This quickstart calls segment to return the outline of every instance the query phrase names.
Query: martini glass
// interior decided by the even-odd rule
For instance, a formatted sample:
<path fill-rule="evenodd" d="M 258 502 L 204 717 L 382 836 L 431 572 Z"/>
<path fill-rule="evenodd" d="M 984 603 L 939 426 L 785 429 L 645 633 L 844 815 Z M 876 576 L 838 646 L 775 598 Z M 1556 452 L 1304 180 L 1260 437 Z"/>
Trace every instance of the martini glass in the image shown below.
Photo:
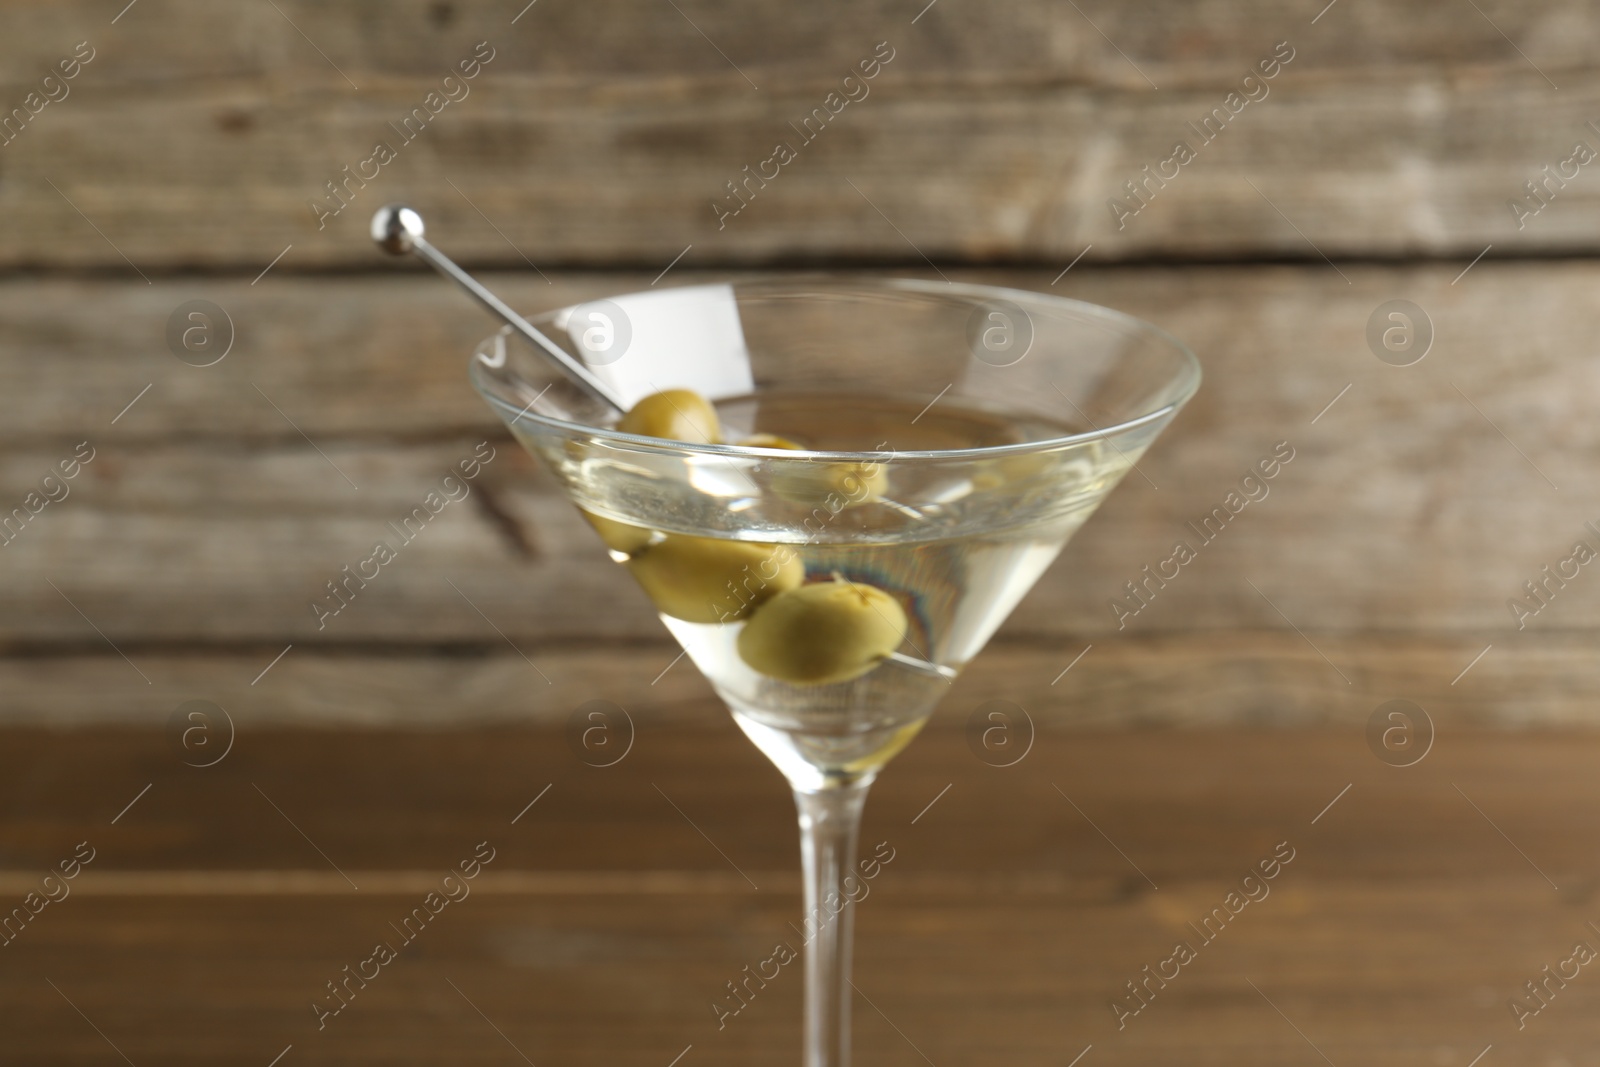
<path fill-rule="evenodd" d="M 1066 543 L 1199 386 L 1199 364 L 1179 341 L 1140 320 L 1093 305 L 1021 291 L 917 281 L 793 276 L 631 294 L 534 316 L 531 324 L 581 364 L 626 408 L 663 389 L 691 389 L 716 407 L 727 444 L 675 441 L 620 432 L 617 411 L 504 328 L 481 344 L 471 364 L 472 381 L 521 442 L 544 462 L 595 527 L 608 554 L 637 576 L 669 629 L 734 714 L 735 722 L 788 779 L 799 811 L 806 909 L 804 1055 L 805 1067 L 844 1067 L 849 1061 L 851 898 L 860 894 L 855 845 L 865 794 L 877 774 L 920 730 L 963 666 L 975 656 Z M 773 620 L 777 594 L 822 582 L 850 589 L 843 612 Z M 869 610 L 904 626 L 878 626 Z"/>

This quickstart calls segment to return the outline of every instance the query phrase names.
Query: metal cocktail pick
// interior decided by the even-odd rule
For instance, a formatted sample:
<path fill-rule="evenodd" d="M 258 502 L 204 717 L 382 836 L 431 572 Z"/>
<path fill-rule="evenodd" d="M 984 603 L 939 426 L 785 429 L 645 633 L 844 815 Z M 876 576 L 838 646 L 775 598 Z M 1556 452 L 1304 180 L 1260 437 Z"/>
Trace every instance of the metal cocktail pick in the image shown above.
<path fill-rule="evenodd" d="M 492 313 L 500 318 L 545 356 L 587 393 L 624 414 L 629 408 L 614 391 L 552 340 L 533 326 L 469 274 L 425 240 L 423 220 L 415 210 L 399 203 L 383 206 L 374 216 L 371 225 L 371 236 L 380 247 L 393 254 L 413 253 L 460 286 Z"/>
<path fill-rule="evenodd" d="M 404 205 L 390 204 L 380 209 L 373 217 L 370 231 L 374 240 L 384 250 L 397 255 L 411 251 L 459 285 L 491 312 L 500 318 L 571 378 L 584 391 L 625 414 L 628 408 L 610 388 L 553 341 L 534 327 L 470 275 L 431 245 L 424 237 L 424 225 L 419 213 Z M 932 674 L 950 683 L 958 674 L 952 668 L 892 651 L 885 657 L 912 669 Z"/>

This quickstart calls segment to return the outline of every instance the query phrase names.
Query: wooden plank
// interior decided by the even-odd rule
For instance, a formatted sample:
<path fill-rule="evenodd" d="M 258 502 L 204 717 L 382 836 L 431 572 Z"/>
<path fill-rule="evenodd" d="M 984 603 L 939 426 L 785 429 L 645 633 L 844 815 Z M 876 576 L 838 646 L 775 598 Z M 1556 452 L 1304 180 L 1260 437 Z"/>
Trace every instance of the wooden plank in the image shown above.
<path fill-rule="evenodd" d="M 990 700 L 1011 701 L 1029 713 L 1038 731 L 1076 733 L 1128 728 L 1362 728 L 1380 704 L 1399 697 L 1420 703 L 1441 730 L 1493 725 L 1522 728 L 1575 727 L 1595 722 L 1592 695 L 1600 682 L 1588 633 L 1559 631 L 1528 640 L 1500 642 L 1478 659 L 1492 635 L 1319 634 L 1314 647 L 1290 630 L 1199 632 L 1093 638 L 1071 636 L 1027 641 L 1002 637 L 974 661 L 941 705 L 934 723 L 960 728 Z M 209 699 L 225 708 L 239 730 L 560 726 L 588 700 L 607 700 L 625 709 L 638 730 L 668 724 L 720 725 L 726 715 L 701 677 L 660 634 L 650 644 L 519 640 L 525 660 L 479 620 L 478 632 L 444 649 L 338 648 L 298 643 L 279 660 L 283 645 L 220 651 L 123 646 L 137 669 L 109 650 L 30 650 L 0 658 L 0 685 L 7 724 L 62 729 L 101 727 L 166 729 L 180 703 Z"/>
<path fill-rule="evenodd" d="M 355 94 L 338 75 L 216 81 L 197 93 L 184 83 L 88 90 L 46 110 L 5 150 L 9 180 L 0 191 L 0 208 L 12 222 L 0 266 L 100 267 L 126 278 L 200 265 L 254 275 L 292 245 L 278 269 L 373 265 L 367 220 L 385 200 L 413 200 L 453 255 L 479 266 L 648 264 L 659 270 L 692 243 L 688 265 L 854 260 L 881 262 L 1070 261 L 1091 244 L 1089 262 L 1168 257 L 1475 256 L 1493 242 L 1495 255 L 1592 250 L 1600 193 L 1575 165 L 1536 217 L 1517 217 L 1507 203 L 1527 196 L 1523 185 L 1570 156 L 1576 140 L 1600 141 L 1585 124 L 1600 105 L 1600 80 L 1585 70 L 1562 73 L 1559 93 L 1530 67 L 1440 73 L 1322 75 L 1285 68 L 1269 96 L 1243 109 L 1215 136 L 1190 129 L 1227 99 L 1226 87 L 1115 90 L 1051 82 L 1026 86 L 951 84 L 938 62 L 920 61 L 909 45 L 866 98 L 805 140 L 791 127 L 826 99 L 826 85 L 751 91 L 734 73 L 703 86 L 679 80 L 628 88 L 555 87 L 515 74 L 485 74 L 474 93 L 407 142 L 389 126 L 416 106 L 433 81 L 371 81 Z M 1131 217 L 1109 207 L 1131 181 L 1169 157 L 1182 139 L 1196 158 L 1148 185 L 1149 203 Z M 741 213 L 727 186 L 770 158 L 782 141 L 797 157 L 753 182 Z M 395 154 L 318 209 L 326 184 L 374 157 L 380 140 Z M 1251 36 L 1265 57 L 1274 38 Z"/>
<path fill-rule="evenodd" d="M 136 1063 L 266 1062 L 289 1046 L 299 1063 L 460 1063 L 494 1065 L 521 1062 L 507 1041 L 536 1061 L 666 1063 L 686 1049 L 703 1063 L 786 1062 L 799 1051 L 799 978 L 787 968 L 720 1032 L 709 1005 L 746 966 L 768 957 L 799 909 L 792 901 L 731 904 L 725 896 L 685 895 L 631 906 L 576 895 L 556 900 L 484 896 L 454 909 L 319 1032 L 309 1003 L 342 966 L 361 960 L 414 898 L 221 900 L 83 901 L 32 946 L 15 945 L 1 1013 L 17 1055 L 52 1064 L 100 1065 L 116 1054 L 38 974 L 44 973 Z M 966 1062 L 1063 1063 L 1089 1046 L 1101 1062 L 1212 1065 L 1311 1062 L 1316 1055 L 1274 1005 L 1333 1059 L 1397 1067 L 1436 1056 L 1465 1064 L 1491 1044 L 1545 1062 L 1597 1040 L 1592 990 L 1573 982 L 1520 1033 L 1504 1002 L 1587 932 L 1581 906 L 1550 907 L 1547 888 L 1435 882 L 1384 886 L 1334 881 L 1283 889 L 1204 954 L 1121 1032 L 1108 1005 L 1117 989 L 1168 953 L 1177 935 L 1142 900 L 1090 902 L 977 893 L 927 900 L 894 895 L 886 874 L 880 895 L 863 905 L 857 961 L 856 1055 L 880 1063 Z M 1219 885 L 1174 887 L 1173 912 L 1203 912 L 1227 891 Z M 114 964 L 92 958 L 107 942 L 118 947 Z"/>
<path fill-rule="evenodd" d="M 334 300 L 325 280 L 270 276 L 259 283 L 172 281 L 136 289 L 105 281 L 12 281 L 0 286 L 0 308 L 15 328 L 0 347 L 0 425 L 11 446 L 0 468 L 8 510 L 83 439 L 99 450 L 66 498 L 3 550 L 9 578 L 0 588 L 0 638 L 72 646 L 99 640 L 48 578 L 115 642 L 255 642 L 274 652 L 292 641 L 427 643 L 496 640 L 472 603 L 516 641 L 655 639 L 661 633 L 644 602 L 534 465 L 496 431 L 494 418 L 463 380 L 462 365 L 482 318 L 442 282 L 422 277 L 340 279 Z M 1200 395 L 1018 610 L 1005 635 L 1048 640 L 1210 628 L 1459 632 L 1470 649 L 1600 623 L 1600 602 L 1585 593 L 1583 573 L 1522 624 L 1506 603 L 1567 557 L 1592 520 L 1595 374 L 1573 355 L 1598 328 L 1589 298 L 1600 278 L 1591 263 L 1477 265 L 1457 282 L 1458 268 L 1351 268 L 1348 287 L 1328 267 L 1073 271 L 1056 289 L 1147 316 L 1192 342 L 1208 375 Z M 499 450 L 470 497 L 322 632 L 310 600 L 484 439 Z M 166 317 L 186 299 L 204 294 L 237 319 L 241 349 L 210 369 L 189 367 L 158 348 Z M 1434 322 L 1434 353 L 1409 369 L 1385 365 L 1367 350 L 1364 331 L 1378 305 L 1401 296 L 1421 304 Z M 1204 546 L 1193 528 L 1225 500 L 1251 466 L 1285 440 L 1297 451 L 1269 492 Z M 548 285 L 521 275 L 490 279 L 515 301 L 531 307 L 649 285 L 645 275 L 583 275 Z M 1200 554 L 1133 616 L 1125 585 L 1170 558 L 1176 539 L 1191 541 Z M 975 271 L 958 277 L 1049 289 L 1043 274 Z"/>
<path fill-rule="evenodd" d="M 145 287 L 110 281 L 11 279 L 0 285 L 8 331 L 0 349 L 0 432 L 8 443 L 42 439 L 68 447 L 85 438 L 158 441 L 182 439 L 305 443 L 296 426 L 316 441 L 356 436 L 412 441 L 495 429 L 498 421 L 466 382 L 466 366 L 476 344 L 493 330 L 493 322 L 441 279 L 395 268 L 372 278 L 308 279 L 271 274 L 257 282 L 194 276 Z M 193 367 L 172 355 L 167 338 L 169 319 L 194 299 L 221 306 L 234 333 L 234 348 L 214 366 Z M 488 280 L 512 302 L 533 312 L 617 290 L 647 287 L 649 276 L 581 276 L 557 289 L 529 276 L 498 275 Z M 217 344 L 226 340 L 226 325 L 218 325 Z"/>
<path fill-rule="evenodd" d="M 208 768 L 190 767 L 159 730 L 8 730 L 0 808 L 8 828 L 4 869 L 21 873 L 52 866 L 86 836 L 102 851 L 92 871 L 312 872 L 334 896 L 357 892 L 342 880 L 353 872 L 387 872 L 375 892 L 404 891 L 415 872 L 453 867 L 462 847 L 489 837 L 502 854 L 492 873 L 599 875 L 689 871 L 707 892 L 739 896 L 794 892 L 798 858 L 790 794 L 778 773 L 725 715 L 703 723 L 647 718 L 629 755 L 606 768 L 580 763 L 559 729 L 261 730 L 241 734 L 231 753 Z M 1411 767 L 1388 766 L 1369 751 L 1359 730 L 1051 731 L 1011 767 L 994 767 L 972 755 L 959 722 L 936 722 L 883 773 L 869 805 L 865 839 L 907 841 L 908 855 L 894 870 L 924 893 L 961 892 L 986 873 L 1007 879 L 1038 875 L 1037 892 L 1065 892 L 1081 877 L 1096 894 L 1171 880 L 1226 881 L 1290 833 L 1317 839 L 1302 868 L 1320 878 L 1471 876 L 1525 881 L 1579 895 L 1596 862 L 1584 839 L 1600 817 L 1591 765 L 1599 742 L 1592 730 L 1504 731 L 1450 724 L 1426 757 Z M 1386 811 L 1407 810 L 1409 819 L 1378 835 L 1370 832 Z M 1533 864 L 1495 832 L 1463 794 L 1500 825 Z M 1082 812 L 1123 849 L 1110 848 Z M 710 847 L 684 813 L 722 850 Z"/>
<path fill-rule="evenodd" d="M 87 36 L 98 50 L 79 89 L 214 81 L 239 77 L 321 82 L 344 70 L 358 86 L 395 79 L 420 84 L 440 79 L 482 39 L 498 46 L 489 71 L 537 79 L 552 88 L 576 85 L 636 88 L 665 81 L 710 83 L 751 92 L 733 64 L 766 90 L 841 78 L 878 40 L 889 39 L 950 82 L 1035 84 L 1050 79 L 1108 88 L 1148 90 L 1139 70 L 1163 87 L 1225 86 L 1238 80 L 1276 41 L 1287 38 L 1304 50 L 1293 62 L 1320 73 L 1461 68 L 1480 74 L 1536 65 L 1554 78 L 1595 66 L 1581 32 L 1597 15 L 1593 0 L 1556 0 L 1533 9 L 1507 0 L 1483 0 L 1483 18 L 1465 19 L 1432 4 L 1396 4 L 1382 14 L 1351 7 L 1321 17 L 1268 0 L 1241 0 L 1199 7 L 1176 0 L 1154 0 L 1135 8 L 1103 2 L 1080 4 L 1082 14 L 1039 0 L 1012 0 L 983 11 L 876 0 L 749 12 L 692 2 L 671 6 L 594 3 L 581 7 L 521 7 L 482 0 L 356 0 L 331 10 L 305 0 L 280 0 L 278 8 L 225 13 L 201 0 L 139 0 L 138 13 L 110 13 L 92 0 L 10 0 L 0 12 L 5 38 L 0 76 L 8 86 L 25 87 Z"/>
<path fill-rule="evenodd" d="M 785 969 L 720 1029 L 710 1003 L 789 931 L 798 911 L 788 799 L 771 768 L 731 728 L 665 730 L 612 772 L 567 776 L 513 828 L 508 821 L 560 742 L 549 733 L 265 733 L 209 772 L 156 773 L 169 754 L 156 734 L 8 731 L 0 754 L 7 890 L 87 834 L 98 850 L 70 897 L 51 905 L 6 948 L 0 1014 L 10 1048 L 33 1063 L 103 1064 L 107 1038 L 134 1062 L 266 1062 L 292 1044 L 297 1062 L 461 1062 L 516 1063 L 508 1041 L 530 1058 L 664 1064 L 691 1044 L 698 1063 L 775 1061 L 797 1045 L 798 973 Z M 865 834 L 896 849 L 859 908 L 857 1053 L 880 1063 L 1065 1062 L 1091 1044 L 1098 1062 L 1211 1065 L 1314 1062 L 1308 1040 L 1335 1063 L 1469 1062 L 1492 1043 L 1500 1057 L 1544 1062 L 1600 1038 L 1594 991 L 1579 976 L 1520 1030 L 1506 1003 L 1589 932 L 1596 741 L 1593 733 L 1455 733 L 1423 763 L 1402 771 L 1378 763 L 1345 733 L 1236 732 L 1083 734 L 1002 771 L 975 763 L 957 731 L 936 730 L 912 746 L 876 785 Z M 497 853 L 470 896 L 450 906 L 319 1031 L 310 1003 L 426 892 L 424 885 L 486 837 Z M 1249 905 L 1122 1028 L 1109 1004 L 1199 922 L 1281 840 L 1295 850 L 1262 900 Z M 363 886 L 350 890 L 247 784 L 266 790 Z M 758 882 L 751 889 L 648 784 L 675 798 Z M 152 791 L 112 826 L 123 782 L 154 778 Z M 323 873 L 320 893 L 267 880 L 271 871 Z M 161 875 L 152 865 L 177 861 L 194 873 Z M 171 895 L 150 894 L 151 875 L 169 878 Z"/>
<path fill-rule="evenodd" d="M 453 866 L 463 845 L 488 837 L 505 855 L 497 872 L 532 871 L 497 893 L 704 893 L 738 896 L 793 892 L 795 863 L 789 796 L 776 773 L 725 717 L 714 726 L 647 721 L 629 755 L 609 768 L 581 764 L 560 733 L 550 731 L 308 732 L 242 733 L 233 752 L 210 768 L 185 767 L 169 736 L 119 731 L 8 734 L 6 867 L 19 873 L 53 866 L 61 849 L 86 838 L 104 851 L 94 871 L 218 871 L 212 882 L 165 875 L 169 891 L 187 895 L 312 894 L 309 887 L 268 883 L 256 871 L 293 870 L 325 895 L 403 892 L 423 873 Z M 923 844 L 895 872 L 923 894 L 972 892 L 988 877 L 1020 891 L 1105 897 L 1145 890 L 1141 869 L 1155 882 L 1228 879 L 1293 828 L 1314 824 L 1321 849 L 1304 867 L 1318 878 L 1475 877 L 1517 879 L 1578 894 L 1594 869 L 1584 843 L 1593 821 L 1593 736 L 1568 732 L 1512 735 L 1451 728 L 1414 768 L 1388 767 L 1364 746 L 1359 729 L 1042 734 L 1026 758 L 1000 769 L 974 758 L 959 724 L 936 724 L 883 775 L 869 810 L 866 839 Z M 146 885 L 123 878 L 95 893 L 150 896 Z M 1123 849 L 1119 855 L 1054 789 L 1057 785 Z M 1472 808 L 1463 792 L 1517 843 L 1510 848 Z M 1407 814 L 1386 833 L 1372 833 L 1373 823 L 1399 811 Z M 678 805 L 721 850 L 711 849 L 665 798 Z"/>

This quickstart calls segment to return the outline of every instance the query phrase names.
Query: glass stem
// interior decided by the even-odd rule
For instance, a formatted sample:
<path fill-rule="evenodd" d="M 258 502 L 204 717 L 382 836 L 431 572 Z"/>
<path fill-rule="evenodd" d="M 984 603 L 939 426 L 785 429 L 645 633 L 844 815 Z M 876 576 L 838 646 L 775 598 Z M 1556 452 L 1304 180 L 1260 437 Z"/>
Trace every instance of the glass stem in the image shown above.
<path fill-rule="evenodd" d="M 858 890 L 861 880 L 854 867 L 861 816 L 871 778 L 815 791 L 795 790 L 800 825 L 806 910 L 803 926 L 805 946 L 804 1067 L 848 1067 L 850 1059 L 851 953 L 854 908 L 850 903 L 850 892 Z"/>

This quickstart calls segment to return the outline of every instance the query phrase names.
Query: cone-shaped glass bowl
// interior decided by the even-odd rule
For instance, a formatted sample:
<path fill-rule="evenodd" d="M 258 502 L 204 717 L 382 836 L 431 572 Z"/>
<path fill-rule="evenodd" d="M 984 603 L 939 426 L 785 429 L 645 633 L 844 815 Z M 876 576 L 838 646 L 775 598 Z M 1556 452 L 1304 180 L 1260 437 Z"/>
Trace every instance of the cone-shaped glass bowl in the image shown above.
<path fill-rule="evenodd" d="M 481 344 L 470 366 L 473 382 L 522 443 L 545 463 L 597 530 L 597 547 L 633 573 L 676 638 L 732 710 L 737 723 L 787 777 L 799 805 L 806 890 L 805 1067 L 841 1067 L 848 1062 L 850 899 L 860 895 L 853 851 L 860 812 L 871 779 L 919 730 L 962 666 L 975 656 L 1049 563 L 1199 386 L 1199 364 L 1179 341 L 1138 319 L 1093 305 L 1021 291 L 917 281 L 794 276 L 630 294 L 553 311 L 529 320 L 585 364 L 631 406 L 654 393 L 687 389 L 715 405 L 721 429 L 708 436 L 684 393 L 664 406 L 694 440 L 668 440 L 619 431 L 617 413 L 582 392 L 506 329 Z"/>

